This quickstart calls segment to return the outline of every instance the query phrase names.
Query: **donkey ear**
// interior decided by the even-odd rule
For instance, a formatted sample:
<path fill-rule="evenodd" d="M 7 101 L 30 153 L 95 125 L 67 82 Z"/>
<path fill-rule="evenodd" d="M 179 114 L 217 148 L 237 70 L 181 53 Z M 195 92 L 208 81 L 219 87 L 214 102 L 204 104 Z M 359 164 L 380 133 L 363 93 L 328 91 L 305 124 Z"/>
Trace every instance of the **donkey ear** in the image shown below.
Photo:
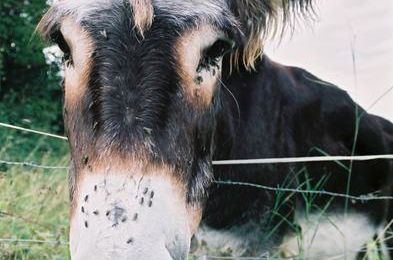
<path fill-rule="evenodd" d="M 246 68 L 253 69 L 255 60 L 260 57 L 263 51 L 263 44 L 262 39 L 267 35 L 271 33 L 275 34 L 279 29 L 283 30 L 287 24 L 292 22 L 297 15 L 306 16 L 308 10 L 312 10 L 312 0 L 232 0 L 232 9 L 235 15 L 239 20 L 242 25 L 246 39 L 245 45 L 237 56 L 241 58 Z"/>

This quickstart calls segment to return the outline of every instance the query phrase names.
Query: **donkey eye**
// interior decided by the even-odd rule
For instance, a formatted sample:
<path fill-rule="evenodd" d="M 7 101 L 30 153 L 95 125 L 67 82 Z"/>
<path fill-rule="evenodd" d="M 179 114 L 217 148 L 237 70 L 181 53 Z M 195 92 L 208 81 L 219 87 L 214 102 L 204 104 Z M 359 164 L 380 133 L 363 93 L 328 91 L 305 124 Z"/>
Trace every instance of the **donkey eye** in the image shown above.
<path fill-rule="evenodd" d="M 57 44 L 63 53 L 64 54 L 63 58 L 63 62 L 67 64 L 65 65 L 72 64 L 72 59 L 71 52 L 70 48 L 61 32 L 57 32 L 59 33 L 55 33 L 52 37 L 52 41 Z"/>
<path fill-rule="evenodd" d="M 205 57 L 213 59 L 217 59 L 221 57 L 222 57 L 233 49 L 234 45 L 235 45 L 233 41 L 226 39 L 219 39 L 205 51 Z"/>

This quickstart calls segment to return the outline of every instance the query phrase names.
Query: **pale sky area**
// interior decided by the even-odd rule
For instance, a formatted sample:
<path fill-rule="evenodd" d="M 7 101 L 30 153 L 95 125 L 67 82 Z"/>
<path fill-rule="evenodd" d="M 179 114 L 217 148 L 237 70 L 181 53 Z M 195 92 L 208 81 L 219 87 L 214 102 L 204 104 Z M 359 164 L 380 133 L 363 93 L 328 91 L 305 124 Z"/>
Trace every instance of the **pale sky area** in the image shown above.
<path fill-rule="evenodd" d="M 386 92 L 393 87 L 393 0 L 319 0 L 317 7 L 318 17 L 315 22 L 310 23 L 306 26 L 298 26 L 293 36 L 284 38 L 280 43 L 270 41 L 266 47 L 266 53 L 274 60 L 284 64 L 303 67 L 320 78 L 335 84 L 348 92 L 363 108 L 367 109 Z M 382 116 L 393 122 L 393 89 L 371 108 L 369 112 Z M 352 49 L 355 55 L 355 63 L 352 58 Z M 353 64 L 356 65 L 356 78 Z"/>

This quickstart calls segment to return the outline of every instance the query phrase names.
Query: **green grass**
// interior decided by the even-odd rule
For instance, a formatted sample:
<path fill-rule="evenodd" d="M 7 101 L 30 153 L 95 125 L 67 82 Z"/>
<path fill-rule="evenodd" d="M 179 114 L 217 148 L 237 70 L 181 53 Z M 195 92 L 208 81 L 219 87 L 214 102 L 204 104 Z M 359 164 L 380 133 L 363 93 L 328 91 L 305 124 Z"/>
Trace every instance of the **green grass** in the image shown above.
<path fill-rule="evenodd" d="M 68 249 L 66 244 L 68 231 L 68 195 L 67 170 L 52 170 L 36 169 L 20 166 L 11 166 L 2 164 L 0 168 L 0 239 L 21 240 L 18 242 L 0 241 L 0 259 L 68 259 Z M 10 140 L 4 142 L 0 150 L 0 159 L 9 160 L 10 155 L 15 153 L 17 149 L 21 150 L 20 154 L 24 154 L 23 158 L 17 158 L 21 160 L 46 165 L 66 165 L 68 160 L 64 152 L 57 155 L 47 150 L 48 143 L 54 141 L 46 138 L 37 138 L 35 147 L 29 151 L 23 150 L 23 146 L 16 147 Z M 51 144 L 57 147 L 56 151 L 66 150 L 66 143 Z M 54 243 L 27 243 L 22 240 L 56 241 Z"/>

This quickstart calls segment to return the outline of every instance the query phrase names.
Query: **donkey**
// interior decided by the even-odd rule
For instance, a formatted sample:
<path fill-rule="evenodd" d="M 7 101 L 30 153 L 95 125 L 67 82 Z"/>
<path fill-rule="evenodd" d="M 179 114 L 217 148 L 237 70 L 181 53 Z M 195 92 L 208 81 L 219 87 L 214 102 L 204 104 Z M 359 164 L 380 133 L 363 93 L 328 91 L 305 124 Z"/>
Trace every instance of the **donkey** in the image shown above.
<path fill-rule="evenodd" d="M 392 161 L 378 160 L 367 162 L 327 162 L 323 163 L 213 166 L 213 160 L 298 156 L 384 154 L 393 152 L 393 124 L 383 119 L 369 114 L 351 100 L 345 92 L 301 69 L 277 64 L 262 54 L 264 35 L 275 30 L 280 21 L 291 24 L 292 17 L 312 12 L 311 0 L 83 0 L 64 0 L 54 3 L 37 26 L 43 37 L 57 43 L 64 53 L 64 120 L 71 152 L 69 185 L 71 202 L 70 219 L 70 250 L 72 259 L 187 259 L 193 241 L 194 254 L 198 255 L 209 250 L 235 256 L 258 256 L 268 253 L 287 257 L 322 258 L 339 253 L 350 259 L 364 251 L 364 246 L 374 237 L 382 244 L 384 229 L 393 217 L 389 200 L 361 200 L 273 189 L 278 187 L 302 190 L 320 190 L 357 196 L 368 194 L 375 196 L 390 196 L 392 184 Z"/>

